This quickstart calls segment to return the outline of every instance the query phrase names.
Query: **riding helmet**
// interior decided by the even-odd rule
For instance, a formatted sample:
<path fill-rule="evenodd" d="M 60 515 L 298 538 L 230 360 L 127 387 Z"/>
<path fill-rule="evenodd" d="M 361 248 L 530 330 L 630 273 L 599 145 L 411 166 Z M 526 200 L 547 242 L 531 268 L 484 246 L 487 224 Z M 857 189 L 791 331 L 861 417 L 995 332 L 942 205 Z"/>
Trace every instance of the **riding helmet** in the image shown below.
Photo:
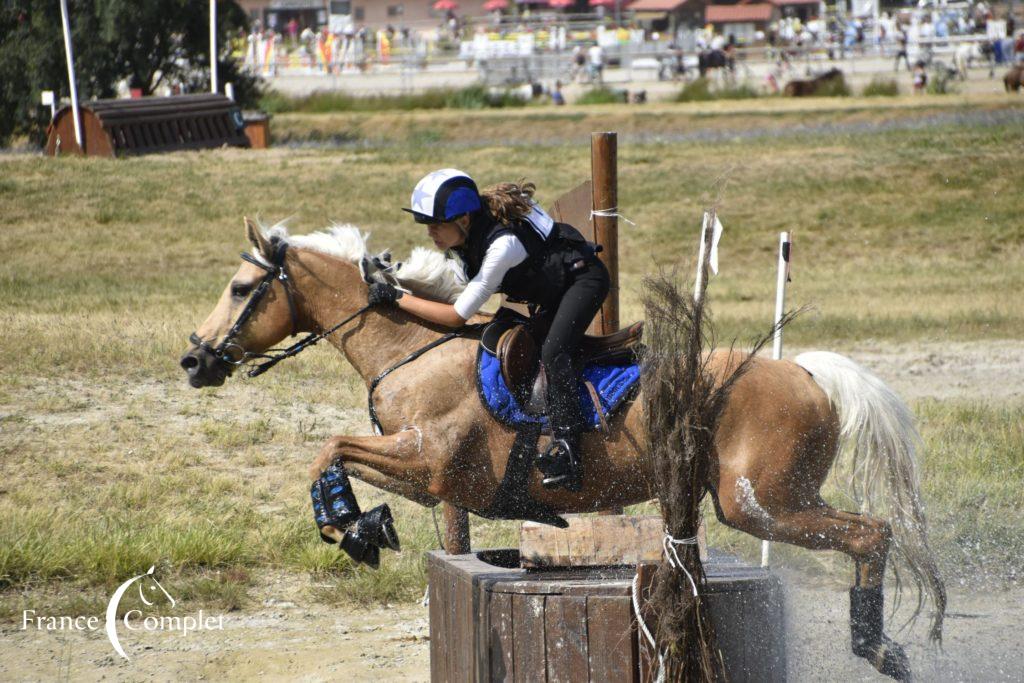
<path fill-rule="evenodd" d="M 413 214 L 415 222 L 423 224 L 433 224 L 451 221 L 461 215 L 479 210 L 483 205 L 476 185 L 469 175 L 457 169 L 448 168 L 435 171 L 423 177 L 416 185 L 411 197 L 411 208 L 402 209 Z"/>

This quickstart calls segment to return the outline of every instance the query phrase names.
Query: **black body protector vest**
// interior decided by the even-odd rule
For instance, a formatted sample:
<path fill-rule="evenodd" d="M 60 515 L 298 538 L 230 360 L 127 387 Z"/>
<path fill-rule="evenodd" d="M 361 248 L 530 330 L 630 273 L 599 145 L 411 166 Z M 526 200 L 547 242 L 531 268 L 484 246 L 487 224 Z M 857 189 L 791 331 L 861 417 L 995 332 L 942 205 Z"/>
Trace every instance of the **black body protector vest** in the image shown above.
<path fill-rule="evenodd" d="M 573 273 L 584 269 L 596 256 L 596 246 L 588 242 L 578 230 L 568 224 L 555 222 L 547 237 L 526 218 L 509 225 L 499 223 L 484 210 L 473 217 L 469 235 L 464 246 L 453 250 L 463 261 L 467 278 L 472 279 L 480 270 L 487 250 L 496 239 L 507 234 L 515 234 L 527 251 L 527 259 L 509 270 L 504 277 L 499 289 L 510 301 L 537 305 L 542 309 L 557 304 L 572 282 Z"/>

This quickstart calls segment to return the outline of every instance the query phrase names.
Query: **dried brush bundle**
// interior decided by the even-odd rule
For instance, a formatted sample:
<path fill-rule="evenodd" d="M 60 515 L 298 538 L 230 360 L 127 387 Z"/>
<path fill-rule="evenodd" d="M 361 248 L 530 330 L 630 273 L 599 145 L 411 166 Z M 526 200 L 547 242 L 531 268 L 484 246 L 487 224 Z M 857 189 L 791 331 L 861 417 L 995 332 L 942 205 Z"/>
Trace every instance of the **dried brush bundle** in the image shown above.
<path fill-rule="evenodd" d="M 668 533 L 674 540 L 695 537 L 700 523 L 700 503 L 706 491 L 715 431 L 730 389 L 748 367 L 749 360 L 771 337 L 771 332 L 754 343 L 753 350 L 724 377 L 715 377 L 710 368 L 713 334 L 706 315 L 704 291 L 696 298 L 681 288 L 677 271 L 645 279 L 644 293 L 646 349 L 643 360 L 642 380 L 645 426 L 656 480 L 654 484 Z M 662 656 L 666 681 L 720 681 L 726 677 L 704 597 L 706 578 L 696 543 L 678 546 L 677 553 L 686 573 L 664 560 L 655 574 L 650 604 L 655 623 L 655 638 Z M 691 575 L 699 594 L 695 597 L 687 572 Z"/>

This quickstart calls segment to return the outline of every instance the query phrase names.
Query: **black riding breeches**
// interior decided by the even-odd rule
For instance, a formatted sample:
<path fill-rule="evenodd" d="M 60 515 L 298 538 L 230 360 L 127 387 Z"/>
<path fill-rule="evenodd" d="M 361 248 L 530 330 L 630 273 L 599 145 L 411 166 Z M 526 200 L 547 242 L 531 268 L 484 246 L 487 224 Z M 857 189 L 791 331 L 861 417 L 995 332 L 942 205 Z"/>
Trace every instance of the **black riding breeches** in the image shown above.
<path fill-rule="evenodd" d="M 577 430 L 583 426 L 577 390 L 577 383 L 581 369 L 579 361 L 579 348 L 587 328 L 601 307 L 610 288 L 610 278 L 606 266 L 595 258 L 583 270 L 573 274 L 571 283 L 558 303 L 552 310 L 542 313 L 550 326 L 541 348 L 541 359 L 546 369 L 548 385 L 547 396 L 548 412 L 553 430 Z"/>

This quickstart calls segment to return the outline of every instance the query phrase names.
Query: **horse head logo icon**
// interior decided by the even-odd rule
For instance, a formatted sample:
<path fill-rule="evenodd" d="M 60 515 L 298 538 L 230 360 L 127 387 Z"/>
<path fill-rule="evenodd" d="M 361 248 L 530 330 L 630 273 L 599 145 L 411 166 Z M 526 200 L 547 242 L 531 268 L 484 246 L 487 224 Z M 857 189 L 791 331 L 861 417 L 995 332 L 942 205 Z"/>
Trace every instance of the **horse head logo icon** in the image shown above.
<path fill-rule="evenodd" d="M 137 584 L 140 600 L 147 606 L 151 606 L 156 603 L 148 599 L 144 587 L 148 585 L 149 592 L 154 593 L 158 590 L 166 597 L 172 608 L 176 605 L 175 599 L 167 592 L 154 575 L 155 565 L 150 567 L 146 573 L 135 576 L 122 583 L 116 590 L 108 603 L 105 619 L 105 629 L 108 637 L 116 652 L 125 659 L 130 659 L 120 644 L 116 629 L 117 621 L 117 612 L 121 599 L 125 593 L 133 584 Z"/>

